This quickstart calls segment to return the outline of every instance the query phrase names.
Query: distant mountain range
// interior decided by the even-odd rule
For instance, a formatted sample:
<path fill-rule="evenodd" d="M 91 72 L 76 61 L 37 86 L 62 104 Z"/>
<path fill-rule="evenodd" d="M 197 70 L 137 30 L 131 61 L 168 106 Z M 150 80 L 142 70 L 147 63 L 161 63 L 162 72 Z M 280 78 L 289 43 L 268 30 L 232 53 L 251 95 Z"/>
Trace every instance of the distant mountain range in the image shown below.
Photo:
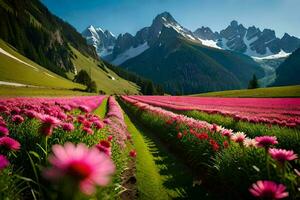
<path fill-rule="evenodd" d="M 128 33 L 122 34 L 116 37 L 110 32 L 108 30 L 104 31 L 100 28 L 94 28 L 92 25 L 83 31 L 83 36 L 97 49 L 98 55 L 104 58 L 110 55 L 107 59 L 111 61 L 115 64 L 120 64 L 126 60 L 133 57 L 132 54 L 134 55 L 140 53 L 146 49 L 145 41 L 149 46 L 157 37 L 163 23 L 166 26 L 172 27 L 184 37 L 202 43 L 203 45 L 215 48 L 234 51 L 245 54 L 249 56 L 261 58 L 271 56 L 275 58 L 280 57 L 286 57 L 300 46 L 300 39 L 287 33 L 281 38 L 276 37 L 275 31 L 270 29 L 265 29 L 261 30 L 254 26 L 246 28 L 241 24 L 234 20 L 230 24 L 227 28 L 218 32 L 214 32 L 208 27 L 202 27 L 197 29 L 193 32 L 185 28 L 175 21 L 173 17 L 169 13 L 165 12 L 157 16 L 156 19 L 160 18 L 162 23 L 155 19 L 156 23 L 151 25 L 153 26 L 143 28 L 134 36 Z"/>
<path fill-rule="evenodd" d="M 275 31 L 268 29 L 261 30 L 254 26 L 247 28 L 233 20 L 227 28 L 218 32 L 213 32 L 209 27 L 201 27 L 194 31 L 194 32 L 184 27 L 175 20 L 170 13 L 165 12 L 156 16 L 152 22 L 151 26 L 140 29 L 134 36 L 128 33 L 122 34 L 115 38 L 109 31 L 103 31 L 99 28 L 89 27 L 82 33 L 89 43 L 95 46 L 99 55 L 105 60 L 115 65 L 120 66 L 143 76 L 163 85 L 167 92 L 174 94 L 186 94 L 211 91 L 246 88 L 249 81 L 254 73 L 261 81 L 261 85 L 265 86 L 274 82 L 276 78 L 276 68 L 280 65 L 283 60 L 300 46 L 300 39 L 286 33 L 282 38 L 276 37 Z"/>
<path fill-rule="evenodd" d="M 264 71 L 254 60 L 249 57 L 238 52 L 223 50 L 218 47 L 214 48 L 205 44 L 191 31 L 180 25 L 167 11 L 159 15 L 156 16 L 151 25 L 140 30 L 133 37 L 130 33 L 121 34 L 116 38 L 114 47 L 110 54 L 102 57 L 115 65 L 121 65 L 122 67 L 141 75 L 163 85 L 167 92 L 174 94 L 184 94 L 210 91 L 245 88 L 254 73 L 260 78 L 264 76 Z M 90 35 L 89 41 L 97 41 L 98 36 Z M 85 37 L 90 29 L 98 30 L 92 27 L 90 27 L 82 33 Z M 105 42 L 103 40 L 101 46 L 103 47 Z M 99 43 L 93 45 L 98 47 Z"/>

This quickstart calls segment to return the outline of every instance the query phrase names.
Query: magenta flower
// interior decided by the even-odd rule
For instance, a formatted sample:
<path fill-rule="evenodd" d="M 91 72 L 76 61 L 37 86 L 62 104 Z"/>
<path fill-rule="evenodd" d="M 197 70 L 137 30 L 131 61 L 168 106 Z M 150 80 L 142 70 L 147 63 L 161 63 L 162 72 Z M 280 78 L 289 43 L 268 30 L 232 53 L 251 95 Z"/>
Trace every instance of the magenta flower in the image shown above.
<path fill-rule="evenodd" d="M 50 136 L 52 134 L 53 130 L 54 127 L 58 126 L 61 122 L 60 120 L 54 117 L 47 115 L 42 115 L 41 114 L 40 119 L 42 122 L 42 123 L 39 130 L 40 130 L 40 133 L 46 136 Z"/>
<path fill-rule="evenodd" d="M 180 132 L 178 132 L 177 137 L 179 139 L 181 139 L 183 136 L 184 135 Z"/>
<path fill-rule="evenodd" d="M 83 193 L 90 195 L 95 192 L 95 185 L 104 186 L 108 184 L 110 180 L 110 176 L 114 173 L 115 167 L 111 159 L 100 152 L 95 148 L 90 149 L 83 144 L 79 144 L 76 146 L 71 143 L 67 143 L 63 146 L 59 145 L 54 145 L 52 148 L 54 154 L 49 157 L 49 161 L 53 167 L 45 171 L 45 175 L 48 179 L 53 180 L 60 180 L 65 177 L 70 177 L 78 186 Z"/>
<path fill-rule="evenodd" d="M 257 141 L 257 146 L 267 148 L 271 146 L 272 145 L 278 144 L 277 138 L 274 136 L 258 136 L 260 137 L 255 137 L 256 143 Z"/>
<path fill-rule="evenodd" d="M 134 149 L 130 151 L 129 154 L 130 157 L 135 158 L 137 155 L 136 149 L 135 151 Z"/>
<path fill-rule="evenodd" d="M 276 184 L 275 182 L 266 180 L 261 180 L 251 185 L 253 186 L 249 189 L 249 190 L 252 195 L 263 199 L 272 200 L 281 199 L 287 197 L 288 197 L 288 192 L 284 191 L 286 190 L 286 187 L 282 184 Z"/>
<path fill-rule="evenodd" d="M 61 125 L 62 129 L 69 132 L 74 130 L 75 128 L 73 124 L 71 123 L 62 123 Z"/>
<path fill-rule="evenodd" d="M 0 135 L 5 136 L 9 135 L 9 130 L 6 128 L 8 127 L 0 126 Z"/>
<path fill-rule="evenodd" d="M 6 137 L 1 137 L 0 140 L 0 147 L 3 147 L 8 150 L 19 150 L 20 148 L 20 143 L 12 138 L 5 136 Z"/>
<path fill-rule="evenodd" d="M 25 112 L 25 114 L 28 118 L 32 119 L 37 117 L 38 114 L 34 111 L 33 110 L 29 110 Z"/>
<path fill-rule="evenodd" d="M 2 170 L 8 166 L 9 164 L 9 162 L 5 156 L 0 154 L 0 170 Z"/>
<path fill-rule="evenodd" d="M 94 127 L 95 125 L 96 129 L 98 129 L 98 130 L 103 128 L 104 126 L 104 124 L 103 123 L 99 121 L 95 121 L 94 123 Z"/>
<path fill-rule="evenodd" d="M 24 118 L 20 115 L 13 115 L 12 117 L 12 121 L 16 123 L 16 124 L 20 124 L 24 122 Z"/>
<path fill-rule="evenodd" d="M 94 132 L 91 128 L 85 127 L 83 127 L 82 130 L 88 134 L 92 135 Z"/>
<path fill-rule="evenodd" d="M 110 157 L 111 155 L 111 147 L 110 142 L 105 140 L 101 140 L 99 144 L 98 144 L 95 146 L 99 149 L 98 150 L 104 153 L 108 156 Z"/>
<path fill-rule="evenodd" d="M 0 105 L 0 112 L 5 112 L 9 110 L 10 109 L 6 106 L 2 105 Z"/>
<path fill-rule="evenodd" d="M 87 106 L 81 105 L 78 107 L 82 112 L 89 112 L 90 110 L 91 109 Z"/>
<path fill-rule="evenodd" d="M 86 120 L 84 121 L 83 121 L 82 125 L 85 127 L 90 128 L 92 124 L 92 122 Z"/>
<path fill-rule="evenodd" d="M 288 161 L 292 160 L 297 159 L 297 154 L 294 154 L 294 152 L 295 151 L 282 149 L 270 148 L 269 151 L 270 156 L 275 160 L 279 161 L 281 163 L 285 163 L 283 162 Z"/>
<path fill-rule="evenodd" d="M 232 130 L 228 129 L 230 130 L 226 129 L 221 129 L 221 134 L 226 137 L 231 138 L 231 137 L 233 134 Z"/>
<path fill-rule="evenodd" d="M 113 136 L 111 135 L 109 135 L 107 139 L 110 143 L 113 139 Z"/>
<path fill-rule="evenodd" d="M 40 118 L 43 123 L 46 124 L 53 126 L 55 126 L 59 125 L 61 121 L 58 119 L 49 115 L 41 115 Z"/>

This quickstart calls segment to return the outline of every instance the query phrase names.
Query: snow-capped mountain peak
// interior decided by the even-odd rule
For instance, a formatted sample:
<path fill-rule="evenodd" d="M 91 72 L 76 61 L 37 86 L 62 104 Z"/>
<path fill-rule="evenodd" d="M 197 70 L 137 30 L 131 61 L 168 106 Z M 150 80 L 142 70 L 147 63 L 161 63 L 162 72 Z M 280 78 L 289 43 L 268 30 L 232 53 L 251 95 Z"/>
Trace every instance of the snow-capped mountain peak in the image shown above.
<path fill-rule="evenodd" d="M 91 25 L 85 29 L 82 33 L 83 37 L 85 37 L 87 41 L 88 44 L 93 45 L 96 49 L 97 52 L 100 57 L 104 57 L 109 55 L 112 53 L 116 39 L 114 35 L 109 31 L 107 30 L 103 31 L 100 27 L 96 28 L 93 26 Z"/>
<path fill-rule="evenodd" d="M 214 43 L 219 47 L 223 49 L 230 50 L 238 52 L 257 58 L 263 58 L 268 57 L 274 55 L 275 57 L 287 55 L 296 49 L 300 46 L 300 39 L 289 35 L 285 34 L 281 39 L 277 37 L 275 31 L 270 29 L 264 29 L 261 31 L 258 27 L 252 26 L 246 28 L 235 20 L 233 20 L 227 28 L 219 32 L 213 32 L 210 28 L 206 27 L 202 27 L 196 30 L 193 34 L 201 40 L 210 41 L 208 44 Z M 202 43 L 205 45 L 205 42 Z"/>

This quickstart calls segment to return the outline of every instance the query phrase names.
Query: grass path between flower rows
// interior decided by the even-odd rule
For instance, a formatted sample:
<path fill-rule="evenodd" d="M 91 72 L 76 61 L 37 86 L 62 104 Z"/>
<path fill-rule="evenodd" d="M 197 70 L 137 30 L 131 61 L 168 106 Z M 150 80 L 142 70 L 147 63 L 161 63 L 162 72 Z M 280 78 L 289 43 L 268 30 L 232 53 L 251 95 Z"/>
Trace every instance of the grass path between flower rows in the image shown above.
<path fill-rule="evenodd" d="M 189 168 L 187 167 L 171 153 L 168 150 L 159 140 L 156 136 L 144 127 L 129 113 L 125 113 L 125 120 L 128 130 L 131 134 L 137 154 L 136 163 L 136 174 L 138 195 L 138 199 L 207 199 L 211 199 L 207 196 L 207 192 L 202 187 L 198 186 L 193 187 L 193 175 Z"/>
<path fill-rule="evenodd" d="M 104 98 L 102 102 L 101 101 L 101 105 L 94 111 L 94 114 L 98 115 L 101 119 L 104 119 L 108 110 L 107 106 L 109 105 L 107 105 L 108 101 L 108 97 Z"/>

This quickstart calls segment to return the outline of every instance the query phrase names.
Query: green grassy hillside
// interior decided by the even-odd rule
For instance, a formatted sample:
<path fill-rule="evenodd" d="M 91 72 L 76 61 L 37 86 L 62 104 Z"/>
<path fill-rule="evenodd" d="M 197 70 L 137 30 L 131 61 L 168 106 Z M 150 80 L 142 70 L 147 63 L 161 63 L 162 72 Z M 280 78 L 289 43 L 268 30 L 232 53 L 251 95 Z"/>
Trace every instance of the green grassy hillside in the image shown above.
<path fill-rule="evenodd" d="M 212 92 L 199 94 L 191 95 L 194 96 L 202 96 L 221 97 L 300 97 L 300 85 L 296 85 L 294 86 L 272 87 L 268 88 L 249 89 L 241 90 L 233 90 L 217 92 Z"/>
<path fill-rule="evenodd" d="M 128 93 L 133 94 L 137 94 L 139 93 L 137 85 L 131 82 L 125 80 L 121 78 L 116 74 L 112 71 L 106 67 L 102 61 L 97 61 L 91 57 L 87 57 L 83 55 L 73 47 L 70 47 L 75 56 L 72 60 L 73 63 L 78 73 L 81 70 L 85 70 L 90 74 L 92 79 L 97 83 L 98 90 L 102 90 L 108 94 L 112 94 L 116 93 L 121 94 Z M 70 73 L 68 75 L 71 79 L 75 75 Z"/>
<path fill-rule="evenodd" d="M 29 85 L 39 86 L 51 88 L 61 88 L 68 89 L 77 88 L 84 89 L 85 86 L 78 84 L 74 83 L 71 81 L 61 77 L 55 74 L 44 68 L 27 58 L 18 53 L 15 49 L 0 39 L 0 50 L 2 49 L 2 53 L 0 52 L 0 81 L 14 82 Z M 4 54 L 3 51 L 4 51 L 22 61 L 21 62 L 9 56 Z"/>
<path fill-rule="evenodd" d="M 72 89 L 76 88 L 81 89 L 85 89 L 85 86 L 75 83 L 52 72 L 39 65 L 18 53 L 13 47 L 1 40 L 0 41 L 0 81 L 25 84 L 26 85 L 42 87 L 43 88 L 31 88 L 1 87 L 0 90 L 0 95 L 4 95 L 5 93 L 10 96 L 19 95 L 24 95 L 28 94 L 32 91 L 38 95 L 46 95 L 51 93 L 51 92 L 59 94 L 74 94 L 77 92 L 71 91 L 65 92 L 66 89 Z M 125 93 L 138 94 L 138 87 L 133 83 L 127 81 L 121 78 L 109 69 L 107 69 L 101 61 L 97 61 L 89 56 L 89 58 L 83 55 L 74 48 L 71 47 L 74 57 L 73 62 L 78 72 L 83 69 L 91 73 L 92 77 L 96 82 L 99 90 L 102 90 L 108 94 L 119 93 Z M 74 74 L 70 73 L 68 75 L 71 80 L 74 76 Z M 5 55 L 7 53 L 16 58 L 9 57 L 9 55 Z M 57 92 L 53 89 L 60 89 Z M 9 91 L 14 88 L 12 93 Z M 45 93 L 41 91 L 45 89 Z M 18 61 L 14 58 L 20 59 Z"/>

